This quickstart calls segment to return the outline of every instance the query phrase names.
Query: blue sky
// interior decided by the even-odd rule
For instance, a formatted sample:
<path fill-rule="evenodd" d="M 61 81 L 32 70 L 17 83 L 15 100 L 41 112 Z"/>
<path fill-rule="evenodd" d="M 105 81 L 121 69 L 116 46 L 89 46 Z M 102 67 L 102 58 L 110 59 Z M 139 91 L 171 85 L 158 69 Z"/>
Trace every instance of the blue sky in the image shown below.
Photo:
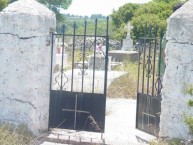
<path fill-rule="evenodd" d="M 146 3 L 152 0 L 72 0 L 72 3 L 67 10 L 61 12 L 64 13 L 68 13 L 76 15 L 89 16 L 92 14 L 102 14 L 106 16 L 112 13 L 113 9 L 117 10 L 119 7 L 127 3 Z"/>

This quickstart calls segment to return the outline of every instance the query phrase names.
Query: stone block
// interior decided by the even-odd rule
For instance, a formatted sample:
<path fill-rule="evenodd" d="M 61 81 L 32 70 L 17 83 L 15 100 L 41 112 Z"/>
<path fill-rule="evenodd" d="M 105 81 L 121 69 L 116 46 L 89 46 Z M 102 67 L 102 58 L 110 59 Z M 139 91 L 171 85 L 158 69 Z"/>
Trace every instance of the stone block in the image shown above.
<path fill-rule="evenodd" d="M 192 114 L 193 109 L 192 107 L 188 107 L 187 102 L 190 99 L 192 99 L 192 95 L 187 92 L 187 90 L 193 83 L 193 75 L 192 71 L 193 65 L 193 28 L 193 0 L 189 0 L 189 1 L 185 3 L 182 7 L 173 13 L 170 17 L 168 21 L 167 32 L 166 38 L 168 41 L 166 45 L 166 56 L 165 60 L 166 64 L 166 67 L 163 80 L 162 99 L 161 109 L 160 124 L 160 131 L 159 133 L 160 137 L 180 138 L 187 140 L 192 137 L 189 131 L 187 126 L 184 121 L 183 114 Z"/>
<path fill-rule="evenodd" d="M 37 135 L 45 131 L 47 131 L 48 127 L 49 109 L 49 102 L 50 92 L 49 88 L 50 82 L 51 58 L 51 46 L 50 44 L 51 32 L 55 30 L 56 24 L 55 14 L 47 8 L 34 0 L 19 0 L 11 4 L 0 13 L 0 69 L 0 111 L 0 120 L 10 121 L 16 124 L 26 124 L 33 133 Z"/>

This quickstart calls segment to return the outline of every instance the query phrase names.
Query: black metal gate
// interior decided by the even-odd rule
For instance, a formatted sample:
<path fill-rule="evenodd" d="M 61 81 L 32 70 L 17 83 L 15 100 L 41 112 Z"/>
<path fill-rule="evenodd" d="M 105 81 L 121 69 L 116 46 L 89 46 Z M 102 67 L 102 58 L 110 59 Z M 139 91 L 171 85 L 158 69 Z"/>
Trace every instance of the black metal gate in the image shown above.
<path fill-rule="evenodd" d="M 75 22 L 72 27 L 67 26 L 63 26 L 62 34 L 52 34 L 52 59 L 51 64 L 52 68 L 51 72 L 50 99 L 49 127 L 50 128 L 57 128 L 79 130 L 83 131 L 104 132 L 105 122 L 105 115 L 107 82 L 108 60 L 109 37 L 108 34 L 108 19 L 107 17 L 106 26 L 106 30 L 104 31 L 104 35 L 99 35 L 98 30 L 98 20 L 96 19 L 94 23 L 94 29 L 93 34 L 89 34 L 91 30 L 87 28 L 88 26 L 87 20 L 84 23 L 84 30 L 83 34 L 78 34 L 77 29 L 78 27 Z M 72 34 L 66 34 L 67 29 L 72 29 Z"/>
<path fill-rule="evenodd" d="M 161 107 L 161 97 L 162 81 L 162 77 L 165 69 L 164 58 L 164 54 L 162 44 L 162 38 L 163 36 L 161 31 L 156 27 L 151 27 L 147 28 L 146 26 L 144 33 L 144 37 L 140 38 L 139 41 L 139 52 L 138 73 L 137 98 L 137 107 L 136 124 L 136 128 L 153 135 L 158 136 L 160 119 Z"/>

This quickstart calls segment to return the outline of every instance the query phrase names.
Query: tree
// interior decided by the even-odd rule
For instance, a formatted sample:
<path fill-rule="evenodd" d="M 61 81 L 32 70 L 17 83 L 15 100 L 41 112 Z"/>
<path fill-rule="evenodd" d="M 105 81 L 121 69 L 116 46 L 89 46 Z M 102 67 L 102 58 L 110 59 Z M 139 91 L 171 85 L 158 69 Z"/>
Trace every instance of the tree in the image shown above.
<path fill-rule="evenodd" d="M 143 36 L 144 27 L 158 27 L 163 31 L 165 31 L 166 30 L 167 20 L 169 17 L 173 12 L 173 7 L 177 2 L 178 4 L 179 0 L 168 0 L 170 1 L 164 0 L 155 0 L 151 2 L 145 4 L 136 11 L 133 18 L 131 22 L 134 27 L 133 32 L 133 38 L 134 40 L 139 38 Z"/>
<path fill-rule="evenodd" d="M 66 9 L 68 8 L 72 1 L 73 0 L 38 0 L 39 2 L 48 6 L 61 8 Z"/>
<path fill-rule="evenodd" d="M 114 31 L 114 35 L 115 34 L 113 38 L 117 38 L 115 39 L 120 40 L 122 39 L 126 36 L 127 32 L 126 28 L 125 30 L 125 25 L 131 20 L 134 15 L 135 11 L 141 7 L 141 5 L 139 4 L 127 3 L 129 4 L 126 4 L 121 7 L 116 11 L 114 10 L 112 14 L 109 16 L 111 17 L 114 28 L 113 27 Z"/>
<path fill-rule="evenodd" d="M 8 4 L 8 0 L 0 0 L 0 11 L 2 11 L 2 9 L 6 7 Z"/>
<path fill-rule="evenodd" d="M 70 5 L 72 1 L 73 0 L 38 0 L 39 2 L 45 5 L 50 9 L 56 14 L 57 26 L 57 31 L 61 31 L 61 28 L 64 23 L 65 19 L 65 16 L 64 15 L 60 13 L 60 8 L 67 9 Z"/>
<path fill-rule="evenodd" d="M 127 4 L 121 7 L 118 11 L 114 11 L 112 15 L 111 15 L 113 22 L 113 23 L 116 27 L 116 31 L 117 35 L 116 34 L 116 39 L 121 39 L 125 38 L 125 33 L 126 29 L 125 29 L 124 25 L 130 21 L 134 27 L 132 35 L 131 35 L 133 38 L 135 40 L 142 36 L 143 36 L 143 29 L 144 27 L 155 26 L 160 28 L 163 30 L 167 29 L 166 28 L 166 21 L 169 16 L 173 13 L 173 8 L 175 4 L 180 2 L 180 0 L 154 0 L 145 4 L 137 5 L 131 4 Z"/>
<path fill-rule="evenodd" d="M 121 27 L 121 26 L 124 22 L 125 24 L 130 20 L 131 20 L 134 15 L 134 12 L 138 9 L 139 9 L 141 5 L 139 4 L 127 3 L 129 4 L 126 4 L 121 7 L 116 11 L 114 10 L 112 14 L 110 15 L 112 19 L 113 23 L 117 28 Z"/>

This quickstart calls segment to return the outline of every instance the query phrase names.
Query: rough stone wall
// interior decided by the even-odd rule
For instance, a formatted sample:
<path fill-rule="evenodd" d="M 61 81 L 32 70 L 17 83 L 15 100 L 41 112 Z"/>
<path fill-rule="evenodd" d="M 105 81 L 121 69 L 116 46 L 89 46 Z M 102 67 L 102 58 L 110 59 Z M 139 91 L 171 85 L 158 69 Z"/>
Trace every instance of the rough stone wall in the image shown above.
<path fill-rule="evenodd" d="M 25 124 L 32 130 L 34 134 L 38 134 L 48 129 L 49 103 L 49 95 L 51 54 L 50 37 L 50 32 L 54 30 L 56 26 L 55 14 L 45 7 L 34 0 L 20 0 L 11 4 L 0 13 L 0 121 L 9 121 L 20 124 L 21 123 Z"/>
<path fill-rule="evenodd" d="M 188 128 L 185 124 L 183 118 L 183 113 L 189 114 L 193 114 L 193 108 L 188 107 L 187 102 L 188 100 L 193 98 L 188 92 L 188 88 L 193 87 L 193 0 L 189 0 L 188 2 L 183 5 L 183 6 L 170 16 L 168 20 L 168 24 L 166 38 L 168 41 L 166 47 L 166 68 L 163 81 L 163 87 L 162 91 L 163 97 L 161 110 L 160 135 L 162 137 L 174 137 L 188 139 L 190 136 Z"/>

